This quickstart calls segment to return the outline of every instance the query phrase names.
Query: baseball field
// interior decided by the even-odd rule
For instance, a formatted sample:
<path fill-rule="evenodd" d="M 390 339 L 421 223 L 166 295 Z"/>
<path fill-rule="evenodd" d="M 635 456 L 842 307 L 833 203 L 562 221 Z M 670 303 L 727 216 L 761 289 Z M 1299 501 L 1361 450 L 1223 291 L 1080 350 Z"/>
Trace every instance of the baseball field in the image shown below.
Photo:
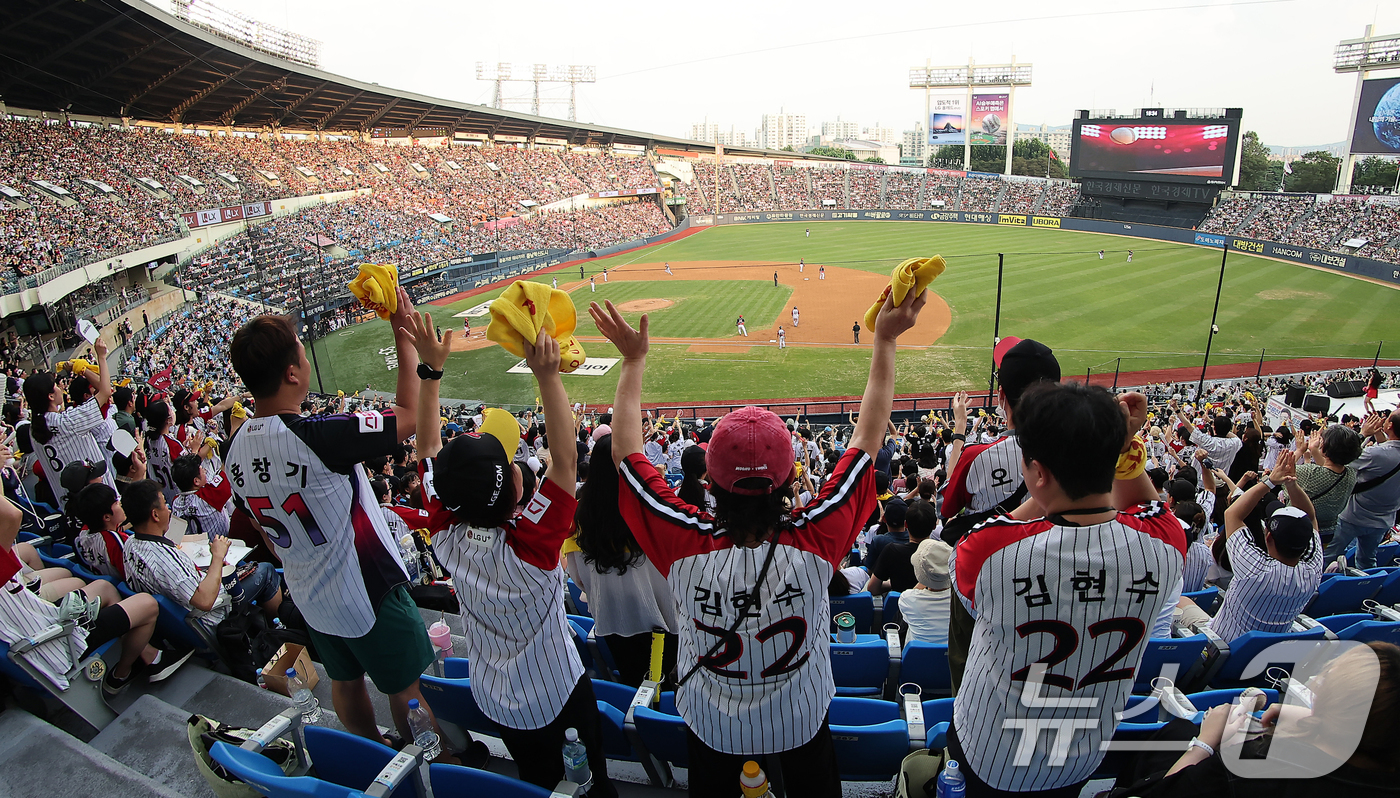
<path fill-rule="evenodd" d="M 644 400 L 672 403 L 857 396 L 865 385 L 871 336 L 863 327 L 857 344 L 851 328 L 878 297 L 893 266 L 908 257 L 942 255 L 948 263 L 916 328 L 901 339 L 897 392 L 904 394 L 944 392 L 987 385 L 997 294 L 998 252 L 1004 255 L 1000 334 L 1035 338 L 1054 348 L 1066 374 L 1201 367 L 1220 270 L 1220 250 L 1070 231 L 968 225 L 861 221 L 739 225 L 710 228 L 643 249 L 583 263 L 584 280 L 576 263 L 529 276 L 570 292 L 579 315 L 578 336 L 590 358 L 616 357 L 616 350 L 597 334 L 586 312 L 589 301 L 612 300 L 631 320 L 650 312 L 652 341 Z M 1228 259 L 1210 360 L 1211 365 L 1295 358 L 1372 358 L 1385 339 L 1383 358 L 1400 356 L 1400 291 L 1370 282 L 1233 252 Z M 447 365 L 442 396 L 504 404 L 533 404 L 536 394 L 531 375 L 506 373 L 519 360 L 483 338 L 489 316 L 472 317 L 472 336 L 462 337 L 463 313 L 498 296 L 503 286 L 468 296 L 443 299 L 431 308 L 436 323 L 461 337 Z M 377 320 L 336 332 L 315 345 L 325 390 L 394 389 L 395 374 L 380 351 L 393 344 L 388 324 Z M 592 404 L 609 404 L 618 378 L 615 369 L 598 376 L 568 376 L 564 382 L 572 398 Z M 748 337 L 738 334 L 738 316 L 744 316 Z M 778 327 L 785 332 L 786 348 L 778 348 Z"/>

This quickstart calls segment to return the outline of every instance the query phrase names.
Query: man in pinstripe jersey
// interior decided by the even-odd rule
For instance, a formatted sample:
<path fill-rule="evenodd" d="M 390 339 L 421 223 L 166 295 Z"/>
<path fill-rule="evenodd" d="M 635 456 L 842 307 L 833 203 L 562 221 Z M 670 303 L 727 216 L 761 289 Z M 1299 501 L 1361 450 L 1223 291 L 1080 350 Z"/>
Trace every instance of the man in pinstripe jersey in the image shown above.
<path fill-rule="evenodd" d="M 407 589 L 408 577 L 361 463 L 375 457 L 392 455 L 415 430 L 418 359 L 405 326 L 413 308 L 407 293 L 399 287 L 396 312 L 391 316 L 399 362 L 397 402 L 393 410 L 302 417 L 299 410 L 308 393 L 312 368 L 290 317 L 263 315 L 240 327 L 229 346 L 231 363 L 256 401 L 256 414 L 239 428 L 224 459 L 237 507 L 261 533 L 268 548 L 282 561 L 287 590 L 301 609 L 332 684 L 332 701 L 338 718 L 350 732 L 383 743 L 364 678 L 367 674 L 388 697 L 394 722 L 403 739 L 413 739 L 407 720 L 409 700 L 423 701 L 418 678 L 434 659 L 433 647 Z"/>
<path fill-rule="evenodd" d="M 507 410 L 485 409 L 480 426 L 443 445 L 439 433 L 439 382 L 451 345 L 451 330 L 439 338 L 427 314 L 414 314 L 409 324 L 412 340 L 424 362 L 418 404 L 419 452 L 424 504 L 436 554 L 452 575 L 466 619 L 466 654 L 470 661 L 473 694 L 483 713 L 496 723 L 523 780 L 550 790 L 565 776 L 561 754 L 567 729 L 574 728 L 587 749 L 592 782 L 588 795 L 597 798 L 617 795 L 608 775 L 595 696 L 571 636 L 564 609 L 560 548 L 572 531 L 575 508 L 576 447 L 558 444 L 552 452 L 546 477 L 534 492 L 528 474 L 513 457 L 521 442 L 521 427 Z M 559 373 L 560 345 L 542 331 L 534 345 L 525 344 L 526 361 L 536 378 L 549 427 L 571 427 L 572 413 Z"/>
<path fill-rule="evenodd" d="M 842 795 L 827 712 L 835 690 L 831 667 L 827 584 L 876 504 L 873 455 L 879 450 L 893 401 L 896 337 L 913 326 L 927 298 L 926 293 L 896 308 L 888 298 L 877 316 L 870 373 L 852 442 L 811 504 L 794 511 L 789 508 L 794 460 L 787 426 L 772 412 L 748 406 L 719 420 L 705 454 L 716 502 L 714 514 L 681 501 L 642 454 L 640 397 L 648 343 L 648 316 L 634 330 L 611 304 L 589 307 L 597 328 L 615 344 L 623 358 L 615 405 L 613 456 L 620 470 L 619 507 L 640 546 L 665 578 L 677 602 L 681 621 L 676 706 L 687 725 L 691 796 L 734 795 L 744 761 L 762 753 L 778 755 L 789 795 L 807 798 L 835 798 Z"/>
<path fill-rule="evenodd" d="M 1026 390 L 1016 407 L 1017 431 L 1029 500 L 1012 514 L 982 522 L 959 542 L 949 563 L 955 596 L 976 619 L 963 682 L 956 698 L 948 740 L 951 756 L 966 767 L 968 797 L 1014 793 L 1073 798 L 1104 758 L 1100 744 L 1111 735 L 1128 696 L 1150 632 L 1182 572 L 1186 541 L 1180 525 L 1157 500 L 1157 492 L 1143 471 L 1129 479 L 1114 479 L 1119 454 L 1136 451 L 1133 434 L 1146 419 L 1146 398 L 1128 393 L 1117 401 L 1103 389 L 1081 385 L 1045 383 Z"/>

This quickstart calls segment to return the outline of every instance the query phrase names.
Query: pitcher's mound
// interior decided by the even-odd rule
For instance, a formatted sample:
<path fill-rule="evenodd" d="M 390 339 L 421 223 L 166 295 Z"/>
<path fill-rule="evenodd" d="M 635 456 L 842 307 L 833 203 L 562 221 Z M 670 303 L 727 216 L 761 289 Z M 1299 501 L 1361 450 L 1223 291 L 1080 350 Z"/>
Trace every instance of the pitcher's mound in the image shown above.
<path fill-rule="evenodd" d="M 649 299 L 641 299 L 624 302 L 617 306 L 620 311 L 627 312 L 649 312 L 668 308 L 674 305 L 673 301 L 665 299 L 660 299 L 653 298 Z"/>

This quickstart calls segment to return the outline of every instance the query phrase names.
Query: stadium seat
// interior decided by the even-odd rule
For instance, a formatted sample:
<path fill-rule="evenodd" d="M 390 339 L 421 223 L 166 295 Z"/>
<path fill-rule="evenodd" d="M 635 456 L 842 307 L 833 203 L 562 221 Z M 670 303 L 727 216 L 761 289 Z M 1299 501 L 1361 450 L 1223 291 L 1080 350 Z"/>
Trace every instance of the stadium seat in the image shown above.
<path fill-rule="evenodd" d="M 431 764 L 428 769 L 429 781 L 435 796 L 489 796 L 493 798 L 548 798 L 555 793 L 540 787 L 499 774 L 467 767 L 443 764 Z"/>
<path fill-rule="evenodd" d="M 1325 617 L 1316 620 L 1335 633 L 1338 639 L 1364 643 L 1375 642 L 1385 642 L 1400 645 L 1400 622 L 1378 619 L 1368 613 L 1354 613 L 1344 615 Z"/>
<path fill-rule="evenodd" d="M 355 786 L 342 785 L 324 778 L 305 775 L 287 776 L 279 765 L 261 753 L 256 744 L 250 741 L 242 747 L 236 747 L 219 740 L 210 747 L 210 756 L 230 774 L 269 798 L 360 798 L 387 769 L 383 768 L 370 773 L 367 780 Z M 410 764 L 396 775 L 397 786 L 391 794 L 397 796 L 415 795 L 415 783 L 418 779 L 419 763 L 405 757 Z M 347 749 L 365 755 L 366 749 L 348 749 L 349 742 L 338 740 L 333 743 L 327 738 L 322 742 L 331 745 L 346 745 Z M 333 763 L 332 770 L 339 770 L 342 765 L 348 770 L 355 767 L 353 763 Z M 341 759 L 345 754 L 331 754 L 333 760 Z M 396 758 L 391 749 L 388 761 Z M 380 753 L 375 750 L 374 755 L 377 760 Z M 314 727 L 307 727 L 308 733 Z"/>
<path fill-rule="evenodd" d="M 1255 658 L 1277 643 L 1291 641 L 1318 643 L 1324 639 L 1328 633 L 1326 626 L 1319 625 L 1302 632 L 1269 633 L 1253 631 L 1247 632 L 1229 643 L 1229 652 L 1222 662 L 1217 661 L 1208 668 L 1207 683 L 1212 689 L 1240 688 L 1248 686 L 1270 686 L 1264 672 L 1271 666 L 1286 666 L 1286 670 L 1292 671 L 1297 662 L 1278 662 L 1267 660 L 1255 663 Z"/>
<path fill-rule="evenodd" d="M 885 595 L 882 607 L 880 623 L 881 627 L 891 623 L 903 625 L 902 616 L 899 607 L 899 600 L 901 593 L 897 591 L 891 591 Z"/>
<path fill-rule="evenodd" d="M 395 750 L 387 746 L 347 732 L 318 725 L 306 725 L 304 729 L 305 746 L 313 765 L 316 779 L 359 790 L 366 789 L 381 771 L 395 756 Z M 388 795 L 392 798 L 410 798 L 416 794 L 415 786 L 411 780 L 402 783 Z"/>
<path fill-rule="evenodd" d="M 1214 615 L 1223 600 L 1223 593 L 1214 585 L 1200 591 L 1183 593 L 1184 597 L 1190 599 L 1197 604 L 1200 609 L 1210 615 Z"/>
<path fill-rule="evenodd" d="M 1386 576 L 1377 593 L 1371 598 L 1375 603 L 1386 606 L 1390 606 L 1400 602 L 1400 568 L 1394 567 L 1381 568 L 1366 569 L 1367 574 L 1382 574 Z"/>
<path fill-rule="evenodd" d="M 900 715 L 900 707 L 895 703 L 876 699 L 839 697 L 833 698 L 829 711 L 829 719 L 839 770 L 843 780 L 868 781 L 881 781 L 890 779 L 896 773 L 909 750 L 908 727 Z"/>
<path fill-rule="evenodd" d="M 591 618 L 587 604 L 582 597 L 582 591 L 572 579 L 568 579 L 566 583 L 569 597 L 573 604 L 577 614 Z"/>
<path fill-rule="evenodd" d="M 647 750 L 659 760 L 684 768 L 688 767 L 687 734 L 685 722 L 679 715 L 660 712 L 647 706 L 638 706 L 631 711 L 632 723 L 637 733 L 645 742 Z"/>
<path fill-rule="evenodd" d="M 859 634 L 870 634 L 874 616 L 874 604 L 872 595 L 868 592 L 863 591 L 845 596 L 834 596 L 830 598 L 832 620 L 831 631 L 837 632 L 834 617 L 843 612 L 850 612 L 855 618 L 855 632 Z"/>
<path fill-rule="evenodd" d="M 449 657 L 444 660 L 443 678 L 452 679 L 465 679 L 470 677 L 469 660 L 464 657 Z"/>
<path fill-rule="evenodd" d="M 55 625 L 30 640 L 12 645 L 0 639 L 0 673 L 16 683 L 41 695 L 47 694 L 61 703 L 95 730 L 100 731 L 116 718 L 116 713 L 108 707 L 102 694 L 100 681 L 92 681 L 86 675 L 99 669 L 94 660 L 103 660 L 103 672 L 117 662 L 120 652 L 120 639 L 109 641 L 83 657 L 83 652 L 70 644 L 70 658 L 75 664 L 66 675 L 69 687 L 62 689 L 26 660 L 25 653 L 35 645 L 42 645 L 45 641 L 66 636 L 68 625 Z"/>
<path fill-rule="evenodd" d="M 569 615 L 567 618 L 573 632 L 575 645 L 578 650 L 586 671 L 591 678 L 614 681 L 619 677 L 612 663 L 612 659 L 604 641 L 593 634 L 594 621 L 591 617 Z"/>
<path fill-rule="evenodd" d="M 1327 616 L 1353 612 L 1361 608 L 1363 602 L 1373 597 L 1380 589 L 1388 577 L 1381 574 L 1368 574 L 1364 576 L 1345 576 L 1337 575 L 1322 582 L 1319 586 L 1317 593 L 1306 607 L 1303 613 L 1313 617 Z"/>
<path fill-rule="evenodd" d="M 874 639 L 866 641 L 851 643 L 831 643 L 830 648 L 831 666 L 838 696 L 878 696 L 883 692 L 884 686 L 890 675 L 890 664 L 889 651 L 884 640 Z"/>
<path fill-rule="evenodd" d="M 420 687 L 435 716 L 441 721 L 450 722 L 467 731 L 496 736 L 500 734 L 499 728 L 483 713 L 472 694 L 469 678 L 439 678 L 424 674 L 420 679 Z"/>
<path fill-rule="evenodd" d="M 1397 564 L 1397 559 L 1400 559 L 1400 543 L 1386 543 L 1377 547 L 1376 556 L 1376 564 L 1380 567 L 1393 566 Z"/>
<path fill-rule="evenodd" d="M 923 701 L 921 707 L 926 733 L 923 743 L 924 747 L 934 750 L 946 747 L 946 735 L 953 718 L 955 699 L 950 697 Z"/>
<path fill-rule="evenodd" d="M 1183 690 L 1193 687 L 1204 673 L 1203 653 L 1209 644 L 1209 639 L 1205 633 L 1182 638 L 1160 639 L 1149 639 L 1134 680 L 1133 692 L 1144 695 L 1153 692 L 1152 681 L 1159 677 L 1166 677 Z"/>
<path fill-rule="evenodd" d="M 947 695 L 952 693 L 951 676 L 947 659 L 949 648 L 945 645 L 938 645 L 917 641 L 911 641 L 904 646 L 900 669 L 901 682 L 917 684 L 924 695 Z"/>

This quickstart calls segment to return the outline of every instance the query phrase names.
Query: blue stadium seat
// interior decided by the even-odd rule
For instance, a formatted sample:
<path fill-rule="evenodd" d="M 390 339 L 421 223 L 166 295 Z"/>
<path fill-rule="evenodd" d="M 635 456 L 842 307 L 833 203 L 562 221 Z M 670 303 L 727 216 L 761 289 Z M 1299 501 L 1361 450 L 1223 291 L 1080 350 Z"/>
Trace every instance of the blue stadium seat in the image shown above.
<path fill-rule="evenodd" d="M 333 784 L 360 790 L 366 789 L 395 755 L 395 750 L 387 746 L 347 732 L 316 725 L 306 725 L 304 729 L 306 748 L 314 767 L 315 777 Z M 403 783 L 389 794 L 393 798 L 410 798 L 417 793 L 411 779 Z"/>
<path fill-rule="evenodd" d="M 1376 553 L 1376 560 L 1377 566 L 1383 567 L 1396 565 L 1399 557 L 1400 559 L 1400 543 L 1387 543 L 1378 546 Z"/>
<path fill-rule="evenodd" d="M 1364 643 L 1375 642 L 1385 642 L 1400 645 L 1400 622 L 1396 622 L 1377 619 L 1367 613 L 1352 614 L 1316 619 L 1336 634 L 1339 639 Z"/>
<path fill-rule="evenodd" d="M 1365 570 L 1371 574 L 1384 574 L 1386 577 L 1377 593 L 1371 599 L 1378 604 L 1389 606 L 1400 603 L 1400 568 L 1394 567 L 1378 568 Z"/>
<path fill-rule="evenodd" d="M 464 657 L 449 657 L 444 660 L 444 668 L 443 677 L 449 679 L 465 679 L 470 677 L 469 660 Z"/>
<path fill-rule="evenodd" d="M 844 780 L 867 781 L 884 781 L 896 774 L 909 750 L 908 727 L 900 715 L 900 705 L 888 701 L 864 698 L 848 698 L 837 696 L 832 702 L 828 713 L 840 775 Z"/>
<path fill-rule="evenodd" d="M 850 612 L 855 618 L 855 632 L 859 634 L 870 633 L 874 618 L 874 602 L 871 593 L 865 591 L 844 596 L 830 596 L 831 614 L 833 618 L 843 612 Z M 834 620 L 831 625 L 831 632 L 837 632 Z"/>
<path fill-rule="evenodd" d="M 1268 682 L 1265 672 L 1269 666 L 1280 666 L 1291 672 L 1297 663 L 1266 661 L 1253 663 L 1254 659 L 1275 644 L 1286 641 L 1321 642 L 1329 632 L 1325 626 L 1319 625 L 1302 632 L 1271 633 L 1252 631 L 1244 634 L 1229 643 L 1229 656 L 1208 679 L 1209 686 L 1214 689 L 1237 688 L 1249 686 L 1266 686 Z M 1253 671 L 1247 677 L 1244 672 L 1253 664 Z"/>
<path fill-rule="evenodd" d="M 888 648 L 884 641 L 876 639 L 862 642 L 830 644 L 831 665 L 838 696 L 877 696 L 881 694 L 890 672 L 890 657 Z"/>
<path fill-rule="evenodd" d="M 549 798 L 551 791 L 510 777 L 468 767 L 442 764 L 430 764 L 429 769 L 429 780 L 435 796 L 489 796 L 493 798 Z"/>
<path fill-rule="evenodd" d="M 1188 679 L 1197 679 L 1203 670 L 1202 661 L 1203 653 L 1209 643 L 1208 637 L 1204 633 L 1183 638 L 1148 639 L 1141 663 L 1137 670 L 1132 692 L 1145 695 L 1152 692 L 1152 680 L 1160 676 L 1168 678 L 1179 687 L 1186 689 Z"/>
<path fill-rule="evenodd" d="M 214 743 L 210 750 L 211 757 L 235 777 L 269 798 L 352 798 L 362 794 L 360 788 L 347 787 L 309 776 L 288 777 L 280 766 L 261 753 L 241 749 L 221 741 Z"/>
<path fill-rule="evenodd" d="M 587 617 L 591 617 L 589 612 L 587 603 L 582 599 L 582 591 L 572 579 L 567 580 L 568 593 L 576 609 L 577 613 Z"/>
<path fill-rule="evenodd" d="M 1184 597 L 1190 599 L 1197 604 L 1199 608 L 1208 614 L 1213 616 L 1218 609 L 1223 600 L 1223 594 L 1217 587 L 1211 586 L 1199 591 L 1183 593 Z"/>
<path fill-rule="evenodd" d="M 1163 722 L 1133 723 L 1119 722 L 1111 739 L 1112 744 L 1128 743 L 1149 740 L 1168 724 Z M 1137 751 L 1115 751 L 1110 749 L 1091 778 L 1098 779 L 1115 778 L 1121 768 L 1127 765 L 1137 755 Z"/>
<path fill-rule="evenodd" d="M 439 678 L 424 674 L 420 679 L 420 688 L 438 720 L 452 723 L 465 730 L 495 736 L 500 734 L 499 728 L 483 713 L 472 694 L 469 678 Z"/>
<path fill-rule="evenodd" d="M 946 733 L 952 722 L 955 699 L 949 697 L 923 701 L 921 705 L 926 732 L 925 747 L 934 750 L 946 747 Z"/>
<path fill-rule="evenodd" d="M 643 705 L 634 709 L 633 714 L 634 725 L 637 731 L 646 744 L 647 750 L 654 756 L 663 761 L 679 767 L 688 767 L 687 734 L 685 723 L 679 715 L 657 711 Z"/>
<path fill-rule="evenodd" d="M 603 639 L 592 635 L 595 620 L 587 616 L 567 615 L 567 619 L 574 633 L 574 641 L 588 675 L 593 678 L 614 681 L 619 678 L 610 653 Z"/>
<path fill-rule="evenodd" d="M 1338 633 L 1350 626 L 1363 621 L 1375 619 L 1370 613 L 1357 612 L 1344 614 L 1320 617 L 1315 620 L 1334 633 Z"/>
<path fill-rule="evenodd" d="M 883 602 L 881 617 L 881 625 L 892 623 L 902 624 L 902 614 L 899 608 L 899 600 L 901 593 L 898 591 L 891 591 L 885 595 Z"/>
<path fill-rule="evenodd" d="M 1380 574 L 1368 574 L 1364 576 L 1344 576 L 1338 575 L 1324 581 L 1319 586 L 1318 591 L 1304 611 L 1309 616 L 1316 617 L 1349 613 L 1361 609 L 1363 602 L 1372 598 L 1379 590 L 1388 577 Z"/>
<path fill-rule="evenodd" d="M 952 681 L 947 659 L 948 655 L 948 645 L 937 645 L 919 641 L 911 641 L 904 646 L 901 662 L 900 678 L 902 682 L 918 684 L 923 695 L 946 695 L 952 693 Z"/>

